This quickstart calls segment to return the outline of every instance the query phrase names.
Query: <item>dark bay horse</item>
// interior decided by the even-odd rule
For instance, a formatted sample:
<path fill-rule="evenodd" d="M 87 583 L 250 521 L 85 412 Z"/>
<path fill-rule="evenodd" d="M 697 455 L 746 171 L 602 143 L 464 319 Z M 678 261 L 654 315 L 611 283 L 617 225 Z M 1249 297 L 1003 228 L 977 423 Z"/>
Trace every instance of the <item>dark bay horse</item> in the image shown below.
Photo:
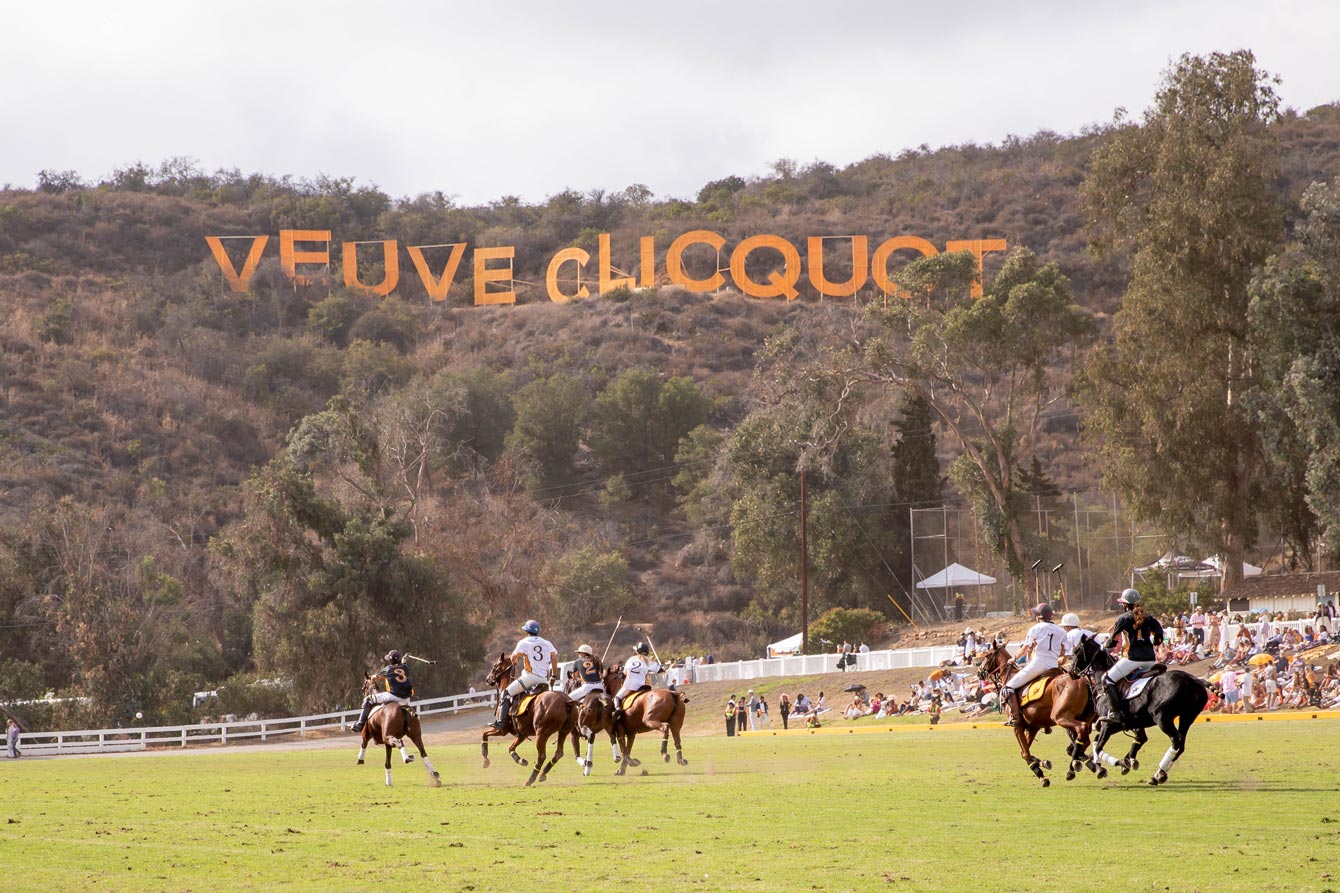
<path fill-rule="evenodd" d="M 589 776 L 593 765 L 592 754 L 595 737 L 601 732 L 605 732 L 609 737 L 614 763 L 618 764 L 622 759 L 620 742 L 616 738 L 615 730 L 612 720 L 613 713 L 611 697 L 597 690 L 586 695 L 577 705 L 577 720 L 571 731 L 572 745 L 578 764 L 582 766 L 584 776 Z M 582 757 L 581 742 L 584 738 L 586 742 L 586 754 Z M 639 761 L 633 760 L 632 766 L 640 765 Z"/>
<path fill-rule="evenodd" d="M 688 762 L 683 758 L 680 733 L 686 714 L 688 699 L 683 693 L 666 689 L 654 689 L 639 696 L 618 722 L 615 732 L 619 740 L 623 758 L 615 774 L 624 775 L 631 759 L 630 752 L 637 734 L 654 731 L 662 733 L 661 754 L 665 762 L 669 762 L 668 739 L 673 735 L 678 765 L 687 766 Z M 608 669 L 605 675 L 605 688 L 611 692 L 617 692 L 624 679 L 621 663 Z"/>
<path fill-rule="evenodd" d="M 1175 669 L 1153 677 L 1139 694 L 1127 700 L 1127 711 L 1133 721 L 1133 728 L 1127 729 L 1134 737 L 1134 742 L 1125 757 L 1119 760 L 1105 752 L 1104 747 L 1111 736 L 1124 728 L 1118 724 L 1104 720 L 1097 721 L 1094 756 L 1109 765 L 1121 768 L 1123 774 L 1139 767 L 1138 752 L 1148 739 L 1144 729 L 1157 725 L 1170 740 L 1171 744 L 1148 783 L 1155 786 L 1168 781 L 1168 770 L 1185 750 L 1187 732 L 1208 703 L 1210 693 L 1205 683 L 1187 672 Z M 1116 660 L 1093 638 L 1084 636 L 1076 650 L 1073 671 L 1096 681 Z"/>
<path fill-rule="evenodd" d="M 1072 780 L 1081 768 L 1088 768 L 1101 778 L 1107 773 L 1091 759 L 1086 752 L 1090 742 L 1090 729 L 1096 716 L 1089 688 L 1083 680 L 1062 673 L 1048 678 L 1041 697 L 1022 707 L 1013 730 L 1023 759 L 1045 788 L 1051 784 L 1042 771 L 1051 768 L 1050 761 L 1038 759 L 1031 754 L 1031 746 L 1038 732 L 1060 725 L 1071 739 L 1066 751 L 1071 759 L 1065 780 Z M 1003 696 L 1004 683 L 1018 670 L 1012 657 L 1001 643 L 995 642 L 979 667 L 979 678 L 995 683 L 999 698 Z"/>
<path fill-rule="evenodd" d="M 396 702 L 389 702 L 375 707 L 363 729 L 357 763 L 362 766 L 369 742 L 385 746 L 385 786 L 392 786 L 391 765 L 391 754 L 393 746 L 401 751 L 404 764 L 409 764 L 414 758 L 404 747 L 403 738 L 408 737 L 417 748 L 427 772 L 430 786 L 440 787 L 442 783 L 439 774 L 431 764 L 423 744 L 421 726 L 418 716 L 408 711 Z M 370 675 L 365 677 L 363 692 L 365 697 L 374 693 L 375 679 Z"/>
<path fill-rule="evenodd" d="M 528 762 L 516 752 L 517 747 L 528 738 L 535 737 L 537 751 L 536 762 L 525 785 L 529 786 L 537 780 L 545 781 L 548 773 L 562 758 L 564 751 L 564 740 L 576 723 L 576 704 L 565 694 L 554 691 L 544 691 L 534 697 L 524 714 L 518 717 L 505 717 L 502 732 L 489 725 L 482 733 L 481 752 L 485 769 L 490 765 L 488 754 L 488 738 L 511 733 L 515 737 L 507 751 L 517 765 L 528 766 Z M 487 683 L 496 687 L 500 698 L 503 690 L 510 684 L 514 668 L 513 660 L 507 654 L 501 654 L 486 677 Z M 548 741 L 556 735 L 557 739 L 555 756 L 546 763 Z"/>

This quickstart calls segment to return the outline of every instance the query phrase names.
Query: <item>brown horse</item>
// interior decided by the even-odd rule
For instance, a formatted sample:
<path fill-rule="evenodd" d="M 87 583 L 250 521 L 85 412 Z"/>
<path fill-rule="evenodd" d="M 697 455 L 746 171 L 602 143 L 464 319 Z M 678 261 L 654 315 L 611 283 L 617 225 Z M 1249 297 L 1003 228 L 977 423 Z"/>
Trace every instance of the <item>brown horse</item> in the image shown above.
<path fill-rule="evenodd" d="M 613 762 L 617 764 L 622 761 L 621 743 L 617 738 L 612 718 L 613 714 L 612 702 L 608 694 L 596 691 L 588 694 L 577 704 L 577 720 L 571 732 L 573 750 L 577 755 L 577 763 L 583 767 L 583 776 L 589 776 L 593 766 L 592 753 L 595 738 L 601 731 L 608 735 L 612 751 Z M 580 743 L 583 738 L 586 742 L 586 754 L 583 758 Z M 631 765 L 637 767 L 641 762 L 632 758 Z"/>
<path fill-rule="evenodd" d="M 686 715 L 687 695 L 667 689 L 653 689 L 639 696 L 618 722 L 615 732 L 619 740 L 623 758 L 615 774 L 624 775 L 630 762 L 630 752 L 637 734 L 657 730 L 662 733 L 661 754 L 665 762 L 669 762 L 668 739 L 673 735 L 678 765 L 687 766 L 688 762 L 683 758 L 680 732 Z M 608 691 L 617 692 L 624 679 L 621 663 L 609 668 L 605 675 L 605 686 Z"/>
<path fill-rule="evenodd" d="M 564 740 L 576 723 L 576 706 L 566 694 L 546 690 L 535 696 L 524 714 L 518 717 L 505 717 L 502 731 L 490 726 L 484 729 L 481 740 L 481 752 L 485 769 L 490 765 L 488 754 L 488 738 L 511 733 L 515 737 L 507 752 L 518 765 L 527 766 L 528 762 L 515 751 L 526 738 L 535 737 L 537 752 L 536 762 L 525 785 L 546 780 L 548 772 L 561 760 L 564 752 Z M 487 683 L 496 687 L 500 698 L 503 690 L 510 684 L 514 668 L 513 660 L 507 654 L 501 654 L 486 677 Z M 557 734 L 557 739 L 555 756 L 546 763 L 548 740 Z"/>
<path fill-rule="evenodd" d="M 403 762 L 408 764 L 415 758 L 406 749 L 402 739 L 408 737 L 417 748 L 427 772 L 430 786 L 441 787 L 440 775 L 431 764 L 423 744 L 421 726 L 417 715 L 407 710 L 396 702 L 389 702 L 375 707 L 363 729 L 357 763 L 362 766 L 369 742 L 385 746 L 385 786 L 392 786 L 391 763 L 391 754 L 393 746 L 401 751 Z M 364 698 L 375 692 L 375 677 L 366 674 L 363 689 Z"/>
<path fill-rule="evenodd" d="M 1023 758 L 1030 769 L 1046 788 L 1051 781 L 1042 772 L 1051 769 L 1051 761 L 1035 758 L 1029 750 L 1039 730 L 1049 731 L 1054 725 L 1064 728 L 1071 740 L 1066 752 L 1071 758 L 1065 780 L 1073 780 L 1079 769 L 1087 768 L 1101 778 L 1107 774 L 1104 768 L 1097 765 L 1087 753 L 1090 741 L 1090 730 L 1096 717 L 1089 688 L 1082 680 L 1063 673 L 1048 678 L 1041 697 L 1022 707 L 1013 729 Z M 1018 669 L 1012 657 L 1001 643 L 995 642 L 982 661 L 978 677 L 994 683 L 1001 698 L 1005 683 Z"/>

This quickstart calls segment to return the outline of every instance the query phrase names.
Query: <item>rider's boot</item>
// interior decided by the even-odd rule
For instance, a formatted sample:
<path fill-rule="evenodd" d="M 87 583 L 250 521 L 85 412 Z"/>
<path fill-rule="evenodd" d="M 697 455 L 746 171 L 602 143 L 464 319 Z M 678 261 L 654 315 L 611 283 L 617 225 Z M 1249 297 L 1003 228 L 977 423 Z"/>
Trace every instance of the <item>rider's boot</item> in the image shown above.
<path fill-rule="evenodd" d="M 498 715 L 492 725 L 497 731 L 502 731 L 506 728 L 513 698 L 510 692 L 504 690 L 501 696 L 499 706 Z"/>
<path fill-rule="evenodd" d="M 351 731 L 355 733 L 361 733 L 368 719 L 372 705 L 371 699 L 365 699 L 362 705 L 361 713 L 359 718 L 351 727 Z"/>
<path fill-rule="evenodd" d="M 1004 705 L 1007 718 L 1004 724 L 1008 726 L 1017 726 L 1021 709 L 1019 702 L 1019 694 L 1017 690 L 1007 686 L 1004 690 L 1005 694 Z"/>
<path fill-rule="evenodd" d="M 611 696 L 609 699 L 609 704 L 611 712 L 611 718 L 610 723 L 613 727 L 624 718 L 624 714 L 621 708 L 619 698 Z"/>
<path fill-rule="evenodd" d="M 1107 721 L 1128 724 L 1128 716 L 1124 706 L 1124 700 L 1119 691 L 1118 684 L 1104 680 L 1104 686 L 1107 702 L 1107 708 L 1102 718 Z"/>

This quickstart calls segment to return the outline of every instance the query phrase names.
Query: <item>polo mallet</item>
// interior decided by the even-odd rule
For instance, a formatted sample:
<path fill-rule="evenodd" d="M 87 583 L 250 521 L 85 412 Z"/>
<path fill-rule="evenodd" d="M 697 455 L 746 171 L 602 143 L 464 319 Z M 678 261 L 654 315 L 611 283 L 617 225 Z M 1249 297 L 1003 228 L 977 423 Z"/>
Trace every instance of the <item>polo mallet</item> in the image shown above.
<path fill-rule="evenodd" d="M 402 656 L 407 660 L 412 660 L 426 664 L 435 665 L 438 661 L 424 658 L 407 653 Z"/>
<path fill-rule="evenodd" d="M 1042 561 L 1040 557 L 1030 566 L 1034 579 L 1034 603 L 1040 599 L 1040 582 L 1037 570 Z"/>
<path fill-rule="evenodd" d="M 612 641 L 621 625 L 622 617 L 620 616 L 617 621 L 615 629 L 612 632 L 601 658 L 601 665 L 603 666 L 609 650 L 612 645 Z"/>
<path fill-rule="evenodd" d="M 661 663 L 659 656 L 653 643 L 649 635 L 642 628 L 638 627 L 637 630 L 640 634 L 646 638 L 648 643 L 651 648 L 653 656 L 659 665 Z"/>
<path fill-rule="evenodd" d="M 1059 572 L 1064 566 L 1064 561 L 1055 566 L 1052 570 L 1052 574 L 1056 575 L 1059 585 L 1060 592 L 1063 602 L 1064 610 L 1069 611 L 1068 599 L 1063 576 Z"/>

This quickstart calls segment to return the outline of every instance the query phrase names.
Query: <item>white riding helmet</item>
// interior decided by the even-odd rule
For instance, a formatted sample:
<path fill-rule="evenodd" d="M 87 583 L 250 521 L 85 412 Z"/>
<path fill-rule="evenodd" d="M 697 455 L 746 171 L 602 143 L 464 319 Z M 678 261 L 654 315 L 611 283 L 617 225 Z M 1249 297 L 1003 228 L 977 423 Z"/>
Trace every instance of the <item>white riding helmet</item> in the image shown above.
<path fill-rule="evenodd" d="M 1073 613 L 1067 613 L 1062 617 L 1061 626 L 1066 627 L 1078 627 L 1081 625 L 1078 615 L 1072 612 Z"/>
<path fill-rule="evenodd" d="M 589 657 L 594 655 L 591 646 L 583 644 L 576 649 L 576 653 L 585 655 Z"/>

